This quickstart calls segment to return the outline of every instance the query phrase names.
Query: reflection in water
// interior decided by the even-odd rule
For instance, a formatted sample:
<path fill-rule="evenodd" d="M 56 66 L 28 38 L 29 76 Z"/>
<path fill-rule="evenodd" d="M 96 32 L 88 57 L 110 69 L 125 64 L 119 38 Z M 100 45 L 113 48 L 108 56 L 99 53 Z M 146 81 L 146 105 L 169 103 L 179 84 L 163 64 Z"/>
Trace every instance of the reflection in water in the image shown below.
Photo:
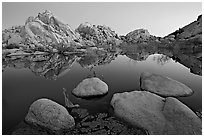
<path fill-rule="evenodd" d="M 94 67 L 103 65 L 108 64 L 117 57 L 120 53 L 118 52 L 92 52 L 92 53 L 81 55 L 74 54 L 65 56 L 55 53 L 56 54 L 44 55 L 33 55 L 16 59 L 4 57 L 2 65 L 3 71 L 6 67 L 10 67 L 18 69 L 24 68 L 28 68 L 35 74 L 39 76 L 42 76 L 48 79 L 55 80 L 59 77 L 62 76 L 67 73 L 74 62 L 76 61 L 84 68 L 86 68 L 92 70 Z M 181 50 L 183 51 L 175 50 L 171 50 L 162 48 L 157 50 L 158 52 L 154 51 L 156 50 L 151 50 L 151 48 L 144 48 L 142 49 L 141 47 L 139 48 L 133 52 L 126 52 L 125 54 L 127 57 L 136 61 L 145 61 L 148 57 L 150 55 L 157 53 L 159 53 L 159 55 L 155 55 L 152 61 L 156 61 L 158 65 L 164 65 L 169 62 L 170 58 L 182 64 L 190 69 L 192 73 L 200 75 L 202 74 L 202 55 L 200 52 L 194 53 L 188 53 L 192 51 L 186 50 Z"/>
<path fill-rule="evenodd" d="M 136 61 L 145 61 L 148 57 L 149 55 L 158 54 L 156 53 L 161 54 L 154 57 L 153 60 L 157 62 L 158 64 L 163 65 L 169 62 L 170 58 L 171 58 L 177 62 L 178 62 L 187 67 L 190 68 L 190 72 L 201 76 L 202 74 L 202 49 L 198 48 L 192 49 L 191 47 L 187 47 L 183 48 L 184 47 L 178 47 L 181 45 L 176 45 L 175 47 L 171 48 L 161 48 L 157 47 L 157 49 L 153 48 L 151 48 L 151 46 L 147 45 L 150 47 L 135 46 L 135 48 L 134 45 L 124 50 L 124 54 L 128 57 Z M 135 49 L 131 49 L 133 46 L 134 48 Z"/>
<path fill-rule="evenodd" d="M 162 54 L 157 54 L 159 55 L 155 55 L 153 58 L 153 61 L 157 62 L 158 65 L 164 65 L 169 62 L 171 58 L 167 56 Z"/>
<path fill-rule="evenodd" d="M 117 51 L 113 52 L 103 52 L 99 51 L 86 54 L 72 54 L 64 56 L 60 54 L 40 55 L 34 55 L 16 58 L 10 57 L 3 57 L 2 63 L 3 73 L 3 83 L 2 81 L 3 88 L 3 130 L 9 129 L 15 125 L 24 118 L 31 103 L 37 99 L 44 97 L 52 99 L 64 105 L 64 97 L 62 93 L 63 86 L 67 90 L 66 95 L 74 103 L 70 104 L 67 100 L 67 106 L 75 106 L 72 104 L 79 104 L 82 107 L 94 112 L 103 112 L 110 111 L 110 101 L 114 93 L 135 90 L 140 90 L 139 85 L 139 80 L 140 74 L 144 71 L 148 71 L 153 73 L 157 73 L 168 76 L 185 84 L 191 88 L 195 92 L 192 96 L 184 98 L 179 98 L 182 102 L 186 104 L 195 111 L 202 108 L 201 97 L 202 93 L 201 79 L 202 61 L 202 54 L 198 51 L 195 52 L 188 49 L 177 50 L 164 48 L 156 49 L 149 47 L 137 47 L 137 49 L 124 52 Z M 90 100 L 79 99 L 73 96 L 71 92 L 77 85 L 81 81 L 89 75 L 92 73 L 90 77 L 95 76 L 102 78 L 110 87 L 107 95 L 101 98 Z M 128 60 L 131 59 L 138 63 L 133 63 Z M 30 72 L 35 75 L 41 77 L 34 77 Z M 189 71 L 186 67 L 190 68 L 192 75 Z M 126 56 L 119 55 L 124 53 Z M 175 63 L 176 61 L 180 63 Z"/>
<path fill-rule="evenodd" d="M 93 54 L 75 55 L 71 55 L 65 56 L 60 54 L 42 55 L 33 55 L 16 59 L 6 58 L 3 59 L 3 68 L 4 70 L 7 66 L 8 67 L 19 69 L 24 68 L 29 68 L 35 75 L 45 77 L 46 79 L 55 80 L 59 77 L 63 76 L 64 75 L 68 72 L 75 61 L 76 61 L 84 68 L 90 69 L 90 70 L 94 67 L 102 65 L 108 64 L 117 57 L 118 53 L 119 52 L 110 52 L 112 53 L 99 54 L 91 53 Z"/>

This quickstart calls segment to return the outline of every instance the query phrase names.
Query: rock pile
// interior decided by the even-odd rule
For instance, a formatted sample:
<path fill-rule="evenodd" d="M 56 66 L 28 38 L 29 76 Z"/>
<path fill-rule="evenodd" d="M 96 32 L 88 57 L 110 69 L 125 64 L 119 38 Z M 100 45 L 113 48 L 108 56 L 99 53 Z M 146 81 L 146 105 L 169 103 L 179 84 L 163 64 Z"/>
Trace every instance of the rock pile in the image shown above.
<path fill-rule="evenodd" d="M 108 45 L 110 44 L 117 45 L 122 42 L 117 34 L 108 27 L 103 25 L 93 25 L 87 22 L 85 23 L 80 24 L 78 28 L 77 27 L 76 32 L 78 32 L 85 41 L 91 43 L 92 47 L 94 45 L 98 46 L 96 45 Z"/>
<path fill-rule="evenodd" d="M 3 34 L 2 41 L 3 47 L 6 48 L 12 47 L 11 45 L 15 46 L 16 47 L 22 47 L 29 50 L 38 50 L 54 52 L 58 51 L 62 51 L 66 50 L 70 47 L 83 47 L 80 43 L 80 35 L 71 29 L 68 25 L 64 24 L 57 19 L 51 12 L 46 10 L 45 12 L 37 14 L 39 15 L 35 17 L 30 17 L 26 20 L 25 25 L 26 26 L 18 26 L 8 30 L 4 30 L 2 36 Z"/>
<path fill-rule="evenodd" d="M 146 43 L 152 40 L 156 40 L 156 38 L 149 33 L 148 30 L 144 29 L 139 29 L 132 31 L 128 33 L 125 37 L 125 41 L 128 43 L 135 43 L 133 44 L 138 43 Z"/>

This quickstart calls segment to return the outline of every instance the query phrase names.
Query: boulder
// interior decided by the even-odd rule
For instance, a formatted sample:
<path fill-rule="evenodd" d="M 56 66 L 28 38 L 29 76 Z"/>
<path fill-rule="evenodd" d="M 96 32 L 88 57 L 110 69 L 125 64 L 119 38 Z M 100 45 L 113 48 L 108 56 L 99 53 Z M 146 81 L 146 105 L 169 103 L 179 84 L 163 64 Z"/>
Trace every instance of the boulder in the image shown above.
<path fill-rule="evenodd" d="M 175 98 L 169 97 L 165 99 L 155 94 L 145 91 L 133 91 L 131 92 L 117 93 L 113 95 L 111 102 L 112 107 L 113 106 L 116 116 L 120 117 L 134 126 L 142 128 L 148 131 L 149 134 L 164 135 L 164 134 L 171 135 L 198 134 L 202 134 L 202 122 L 193 111 L 181 102 Z"/>
<path fill-rule="evenodd" d="M 78 85 L 72 92 L 75 96 L 80 97 L 87 97 L 98 96 L 106 94 L 108 91 L 108 85 L 104 82 L 99 79 L 100 78 L 92 77 L 94 78 L 89 78 L 85 79 L 81 82 Z"/>
<path fill-rule="evenodd" d="M 25 121 L 34 125 L 44 127 L 42 128 L 47 128 L 47 129 L 56 131 L 65 130 L 69 129 L 75 125 L 75 123 L 74 119 L 68 112 L 64 107 L 57 103 L 51 100 L 44 98 L 43 98 L 36 101 L 30 106 L 27 116 L 25 117 Z"/>
<path fill-rule="evenodd" d="M 149 91 L 164 97 L 168 97 L 173 96 L 171 97 L 185 96 L 189 96 L 193 94 L 193 91 L 188 87 L 182 83 L 179 82 L 170 78 L 162 76 L 163 75 L 148 73 L 150 72 L 143 72 L 140 77 L 140 88 L 143 90 Z"/>

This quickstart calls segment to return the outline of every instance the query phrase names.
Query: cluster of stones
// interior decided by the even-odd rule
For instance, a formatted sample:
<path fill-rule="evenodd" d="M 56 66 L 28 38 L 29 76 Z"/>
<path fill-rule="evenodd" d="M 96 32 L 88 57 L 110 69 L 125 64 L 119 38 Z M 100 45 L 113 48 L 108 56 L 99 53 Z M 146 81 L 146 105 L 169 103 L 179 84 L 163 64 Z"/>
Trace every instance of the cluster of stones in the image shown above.
<path fill-rule="evenodd" d="M 114 109 L 115 114 L 126 121 L 137 127 L 139 127 L 147 130 L 149 134 L 163 135 L 167 134 L 168 135 L 200 134 L 202 134 L 202 122 L 200 118 L 189 108 L 184 104 L 174 97 L 183 96 L 189 96 L 193 94 L 193 92 L 190 88 L 183 84 L 170 78 L 166 77 L 156 74 L 146 73 L 141 73 L 140 84 L 142 91 L 134 91 L 114 94 L 111 103 Z"/>
<path fill-rule="evenodd" d="M 114 94 L 112 98 L 111 103 L 114 109 L 114 113 L 119 117 L 128 122 L 136 128 L 140 128 L 146 130 L 150 134 L 168 134 L 166 135 L 175 134 L 202 134 L 202 122 L 200 118 L 189 108 L 184 104 L 174 97 L 185 96 L 189 96 L 193 94 L 193 92 L 190 88 L 183 84 L 177 81 L 167 77 L 161 75 L 145 72 L 141 74 L 140 82 L 141 91 L 135 91 L 119 93 Z M 75 123 L 74 119 L 64 107 L 48 99 L 39 99 L 33 103 L 30 107 L 29 111 L 25 119 L 26 122 L 36 126 L 39 126 L 56 132 L 65 130 L 70 132 L 67 134 L 74 134 L 74 132 L 79 133 L 75 130 L 81 129 L 81 125 L 90 125 L 87 123 L 82 123 L 86 121 L 85 119 L 81 120 L 84 121 L 73 129 Z M 108 92 L 108 85 L 104 82 L 98 78 L 94 77 L 92 78 L 88 78 L 79 83 L 78 86 L 71 92 L 76 96 L 81 98 L 88 97 L 92 97 L 104 95 Z M 79 107 L 78 105 L 74 105 L 66 98 L 68 102 L 67 107 Z M 84 131 L 88 134 L 89 130 L 85 128 Z M 96 122 L 88 122 L 92 125 Z M 108 134 L 105 130 L 105 132 L 99 131 L 102 133 Z M 87 116 L 85 112 L 83 115 Z M 93 127 L 89 129 L 90 131 Z"/>

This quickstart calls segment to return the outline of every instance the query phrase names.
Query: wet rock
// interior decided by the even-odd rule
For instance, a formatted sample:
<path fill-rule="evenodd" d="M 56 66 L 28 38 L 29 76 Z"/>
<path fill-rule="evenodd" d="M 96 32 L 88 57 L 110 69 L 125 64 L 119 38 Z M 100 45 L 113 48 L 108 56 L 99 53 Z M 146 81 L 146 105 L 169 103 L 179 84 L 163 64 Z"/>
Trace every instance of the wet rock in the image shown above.
<path fill-rule="evenodd" d="M 87 109 L 79 108 L 74 108 L 71 110 L 71 114 L 76 115 L 78 115 L 78 118 L 82 119 L 83 118 L 84 118 L 89 115 L 88 110 Z"/>
<path fill-rule="evenodd" d="M 140 77 L 140 87 L 143 91 L 144 90 L 155 93 L 156 94 L 166 97 L 172 96 L 176 97 L 181 96 L 189 96 L 193 94 L 193 92 L 190 88 L 183 84 L 177 81 L 167 77 L 161 76 L 163 75 L 156 74 L 152 74 L 148 72 L 143 72 Z"/>
<path fill-rule="evenodd" d="M 87 134 L 94 135 L 117 135 L 121 134 L 128 135 L 133 135 L 144 134 L 146 133 L 142 130 L 137 128 L 134 128 L 129 126 L 125 123 L 121 121 L 120 121 L 114 117 L 111 117 L 109 116 L 105 113 L 99 113 L 95 114 L 90 114 L 84 118 L 76 125 L 75 129 L 72 130 L 64 134 L 71 134 L 80 135 L 78 134 L 87 135 Z"/>
<path fill-rule="evenodd" d="M 165 135 L 163 134 L 171 135 L 169 134 L 177 135 L 182 134 L 180 135 L 189 134 L 202 134 L 202 125 L 201 121 L 193 111 L 175 98 L 169 97 L 165 99 L 155 94 L 145 91 L 131 91 L 133 92 L 115 93 L 111 101 L 111 105 L 113 106 L 115 114 L 119 117 L 130 123 L 135 126 L 140 127 L 147 130 L 149 134 L 160 134 Z"/>
<path fill-rule="evenodd" d="M 46 128 L 50 130 L 56 131 L 63 130 L 67 130 L 71 128 L 75 125 L 74 119 L 73 118 L 64 107 L 59 104 L 48 99 L 43 98 L 36 101 L 30 106 L 27 116 L 25 117 L 25 121 L 33 125 L 40 126 Z"/>
<path fill-rule="evenodd" d="M 110 27 L 99 25 L 93 25 L 87 22 L 85 23 L 83 23 L 79 25 L 80 26 L 76 29 L 76 33 L 77 31 L 85 41 L 89 41 L 89 43 L 92 42 L 97 46 L 97 44 L 101 45 L 112 44 L 117 44 L 117 45 L 122 42 L 116 33 L 109 28 Z"/>
<path fill-rule="evenodd" d="M 72 92 L 75 96 L 81 97 L 85 97 L 98 96 L 106 94 L 108 91 L 108 85 L 104 82 L 99 79 L 100 78 L 94 77 L 93 78 L 89 78 L 85 79 L 81 82 L 78 85 Z"/>

